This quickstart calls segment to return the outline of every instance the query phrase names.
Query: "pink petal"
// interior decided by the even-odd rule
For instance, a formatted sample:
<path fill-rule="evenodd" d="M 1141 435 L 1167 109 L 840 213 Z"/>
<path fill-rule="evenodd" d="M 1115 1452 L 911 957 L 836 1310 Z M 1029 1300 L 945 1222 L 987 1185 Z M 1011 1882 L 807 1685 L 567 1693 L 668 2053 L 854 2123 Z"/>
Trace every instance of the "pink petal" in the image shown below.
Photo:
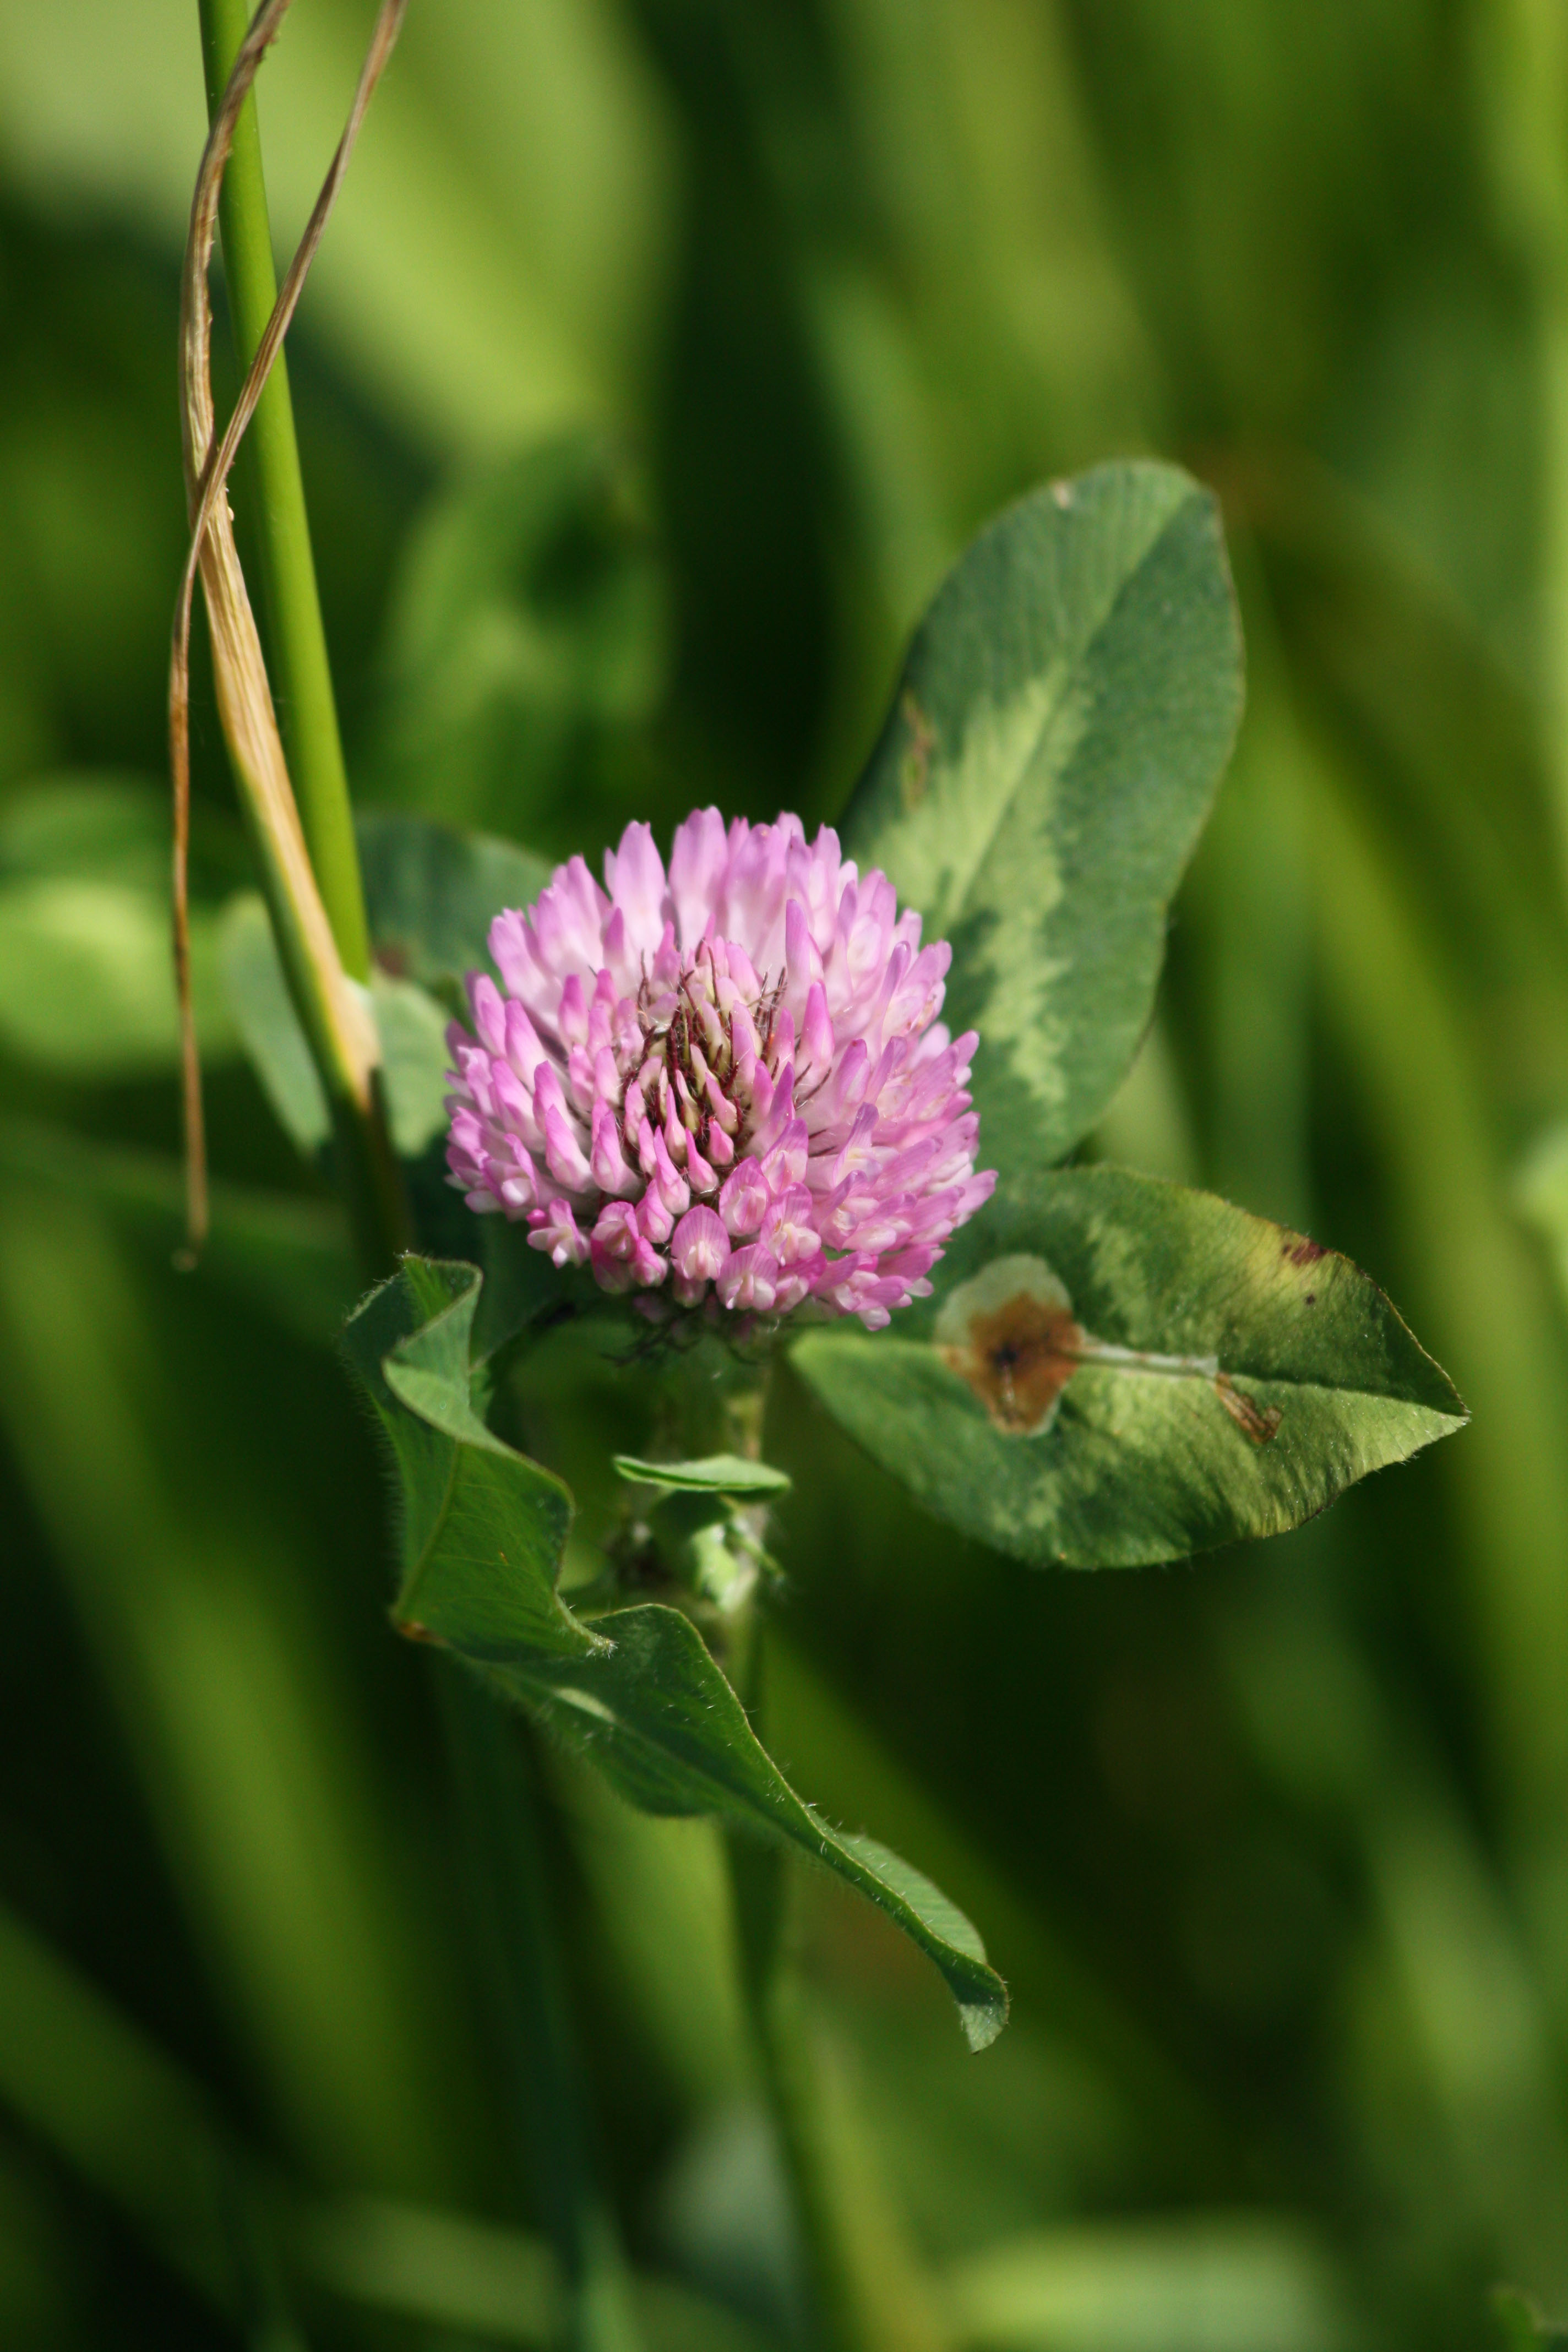
<path fill-rule="evenodd" d="M 726 1180 L 719 1194 L 719 1213 L 730 1234 L 737 1237 L 757 1231 L 769 1205 L 769 1188 L 755 1160 L 749 1157 L 739 1163 Z"/>
<path fill-rule="evenodd" d="M 760 1244 L 753 1244 L 733 1252 L 717 1278 L 716 1287 L 722 1306 L 731 1310 L 767 1312 L 773 1307 L 779 1282 L 779 1266 L 769 1252 Z"/>
<path fill-rule="evenodd" d="M 668 883 L 678 941 L 688 951 L 694 950 L 721 896 L 729 851 L 724 824 L 718 810 L 711 807 L 695 812 L 677 829 L 670 856 Z"/>
<path fill-rule="evenodd" d="M 690 1209 L 675 1227 L 670 1251 L 671 1263 L 684 1281 L 700 1283 L 713 1279 L 721 1273 L 731 1254 L 730 1237 L 717 1213 L 704 1205 Z"/>
<path fill-rule="evenodd" d="M 605 882 L 615 907 L 625 919 L 626 950 L 635 961 L 658 950 L 667 916 L 665 870 L 647 824 L 634 823 L 626 826 L 617 850 L 605 854 Z"/>

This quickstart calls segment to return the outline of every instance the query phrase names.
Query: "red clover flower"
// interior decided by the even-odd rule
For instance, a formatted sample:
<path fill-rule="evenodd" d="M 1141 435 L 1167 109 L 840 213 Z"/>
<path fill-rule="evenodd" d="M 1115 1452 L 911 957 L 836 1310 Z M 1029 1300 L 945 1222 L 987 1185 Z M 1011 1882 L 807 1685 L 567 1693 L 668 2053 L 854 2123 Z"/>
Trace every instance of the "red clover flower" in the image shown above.
<path fill-rule="evenodd" d="M 826 827 L 808 845 L 799 818 L 729 825 L 710 807 L 678 827 L 667 874 L 647 824 L 628 825 L 598 887 L 581 856 L 560 867 L 531 909 L 500 913 L 489 938 L 505 992 L 482 973 L 468 979 L 475 1035 L 454 1023 L 449 1174 L 471 1208 L 524 1222 L 558 1266 L 587 1262 L 606 1291 L 660 1290 L 679 1305 L 779 1315 L 804 1305 L 879 1329 L 896 1308 L 931 1290 L 926 1277 L 951 1233 L 989 1197 L 995 1177 L 974 1171 L 979 1120 L 964 1090 L 976 1034 L 952 1039 L 938 1019 L 952 950 L 944 941 L 921 948 L 921 916 L 898 910 L 894 888 L 879 871 L 860 876 Z"/>

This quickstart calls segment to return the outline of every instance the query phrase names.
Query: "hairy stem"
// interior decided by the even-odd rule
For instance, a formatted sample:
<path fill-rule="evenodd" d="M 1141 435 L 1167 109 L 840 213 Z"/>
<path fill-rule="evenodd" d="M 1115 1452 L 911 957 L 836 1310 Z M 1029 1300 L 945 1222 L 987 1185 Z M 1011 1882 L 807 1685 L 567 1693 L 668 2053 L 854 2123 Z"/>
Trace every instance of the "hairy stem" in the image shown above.
<path fill-rule="evenodd" d="M 256 409 L 249 434 L 252 476 L 258 495 L 258 532 L 281 722 L 305 838 L 342 961 L 350 977 L 363 982 L 370 974 L 369 936 L 347 779 L 319 596 L 285 359 L 280 352 Z M 242 374 L 255 356 L 277 299 L 277 285 L 254 97 L 240 113 L 220 202 L 220 228 L 234 331 Z M 249 22 L 247 0 L 198 0 L 209 113 L 218 103 Z"/>

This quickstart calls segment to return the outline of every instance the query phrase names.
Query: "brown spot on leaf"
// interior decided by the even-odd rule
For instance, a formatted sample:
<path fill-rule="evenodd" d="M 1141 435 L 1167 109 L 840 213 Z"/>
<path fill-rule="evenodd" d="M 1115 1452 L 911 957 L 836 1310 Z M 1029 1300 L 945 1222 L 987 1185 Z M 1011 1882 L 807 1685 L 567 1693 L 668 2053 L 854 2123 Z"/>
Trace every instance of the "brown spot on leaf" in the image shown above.
<path fill-rule="evenodd" d="M 1068 1293 L 1043 1259 L 1017 1257 L 996 1260 L 981 1276 L 958 1287 L 945 1304 L 935 1332 L 938 1351 L 944 1362 L 972 1387 L 997 1427 L 1015 1436 L 1037 1433 L 1049 1424 L 1064 1388 L 1079 1367 L 1085 1335 L 1075 1319 Z"/>
<path fill-rule="evenodd" d="M 404 1638 L 416 1642 L 440 1645 L 443 1638 L 417 1621 L 404 1620 L 397 1621 L 395 1629 Z"/>
<path fill-rule="evenodd" d="M 1275 1406 L 1260 1408 L 1254 1400 L 1237 1389 L 1227 1375 L 1222 1372 L 1215 1377 L 1214 1386 L 1222 1406 L 1247 1438 L 1258 1447 L 1265 1446 L 1274 1438 L 1283 1418 L 1282 1407 Z"/>
<path fill-rule="evenodd" d="M 906 689 L 900 708 L 910 740 L 900 770 L 900 792 L 905 813 L 912 813 L 924 800 L 928 787 L 930 759 L 936 741 L 933 727 L 911 691 Z"/>
<path fill-rule="evenodd" d="M 972 1386 L 998 1426 L 1012 1433 L 1028 1434 L 1044 1427 L 1079 1361 L 1075 1352 L 1084 1335 L 1068 1312 L 1022 1294 L 989 1315 L 976 1315 L 971 1322 L 967 1347 L 942 1349 L 945 1360 Z"/>
<path fill-rule="evenodd" d="M 1282 1245 L 1282 1254 L 1293 1265 L 1303 1266 L 1315 1263 L 1327 1254 L 1324 1246 L 1305 1236 L 1291 1236 L 1287 1238 Z"/>

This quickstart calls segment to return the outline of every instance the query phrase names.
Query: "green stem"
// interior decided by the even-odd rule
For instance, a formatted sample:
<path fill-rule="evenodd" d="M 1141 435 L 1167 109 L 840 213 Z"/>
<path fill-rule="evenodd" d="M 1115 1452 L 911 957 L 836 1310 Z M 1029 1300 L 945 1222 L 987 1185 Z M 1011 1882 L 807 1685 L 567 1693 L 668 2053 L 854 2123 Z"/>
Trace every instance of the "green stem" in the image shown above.
<path fill-rule="evenodd" d="M 948 2352 L 949 2339 L 936 2300 L 922 2281 L 887 2198 L 844 2072 L 814 2017 L 798 1960 L 795 1858 L 785 1850 L 731 1828 L 726 1837 L 742 1975 L 760 2068 L 794 2201 L 823 2352 Z M 747 1650 L 749 1687 L 741 1694 L 753 1717 L 758 1712 L 763 1661 L 763 1625 L 752 1626 Z"/>
<path fill-rule="evenodd" d="M 331 1172 L 345 1205 L 364 1279 L 374 1285 L 395 1270 L 399 1257 L 416 1244 L 403 1173 L 393 1143 L 378 1071 L 372 1111 L 367 1118 L 353 1102 L 335 1094 L 329 1098 L 332 1125 Z"/>
<path fill-rule="evenodd" d="M 307 845 L 342 961 L 351 977 L 363 982 L 370 977 L 369 936 L 348 785 L 317 583 L 285 359 L 280 352 L 247 435 L 252 477 L 258 494 L 258 540 L 280 720 Z M 220 202 L 220 229 L 234 331 L 242 375 L 253 358 L 276 300 L 277 289 L 255 100 L 251 97 L 239 114 Z M 198 0 L 209 114 L 218 102 L 248 25 L 247 0 Z"/>
<path fill-rule="evenodd" d="M 280 721 L 308 854 L 339 959 L 351 982 L 364 984 L 371 973 L 368 927 L 285 365 L 279 352 L 252 418 L 245 451 L 254 487 Z M 384 1276 L 415 1241 L 405 1190 L 391 1139 L 378 1083 L 367 1106 L 346 1080 L 311 943 L 302 935 L 289 880 L 240 775 L 241 793 L 289 988 L 331 1109 L 333 1172 L 345 1202 L 363 1275 L 371 1282 Z M 242 369 L 254 358 L 275 303 L 277 289 L 254 99 L 247 99 L 238 117 L 221 195 L 219 215 L 236 342 Z M 198 0 L 209 111 L 218 104 L 248 23 L 247 0 Z"/>
<path fill-rule="evenodd" d="M 766 2096 L 806 2263 L 815 2317 L 823 2352 L 871 2352 L 876 2339 L 862 2326 L 855 2263 L 847 2244 L 830 2151 L 824 2137 L 825 2117 L 793 1939 L 792 1877 L 785 1851 L 731 1827 L 724 1831 L 742 1981 L 761 2083 Z M 769 1365 L 743 1363 L 724 1342 L 705 1337 L 688 1355 L 671 1360 L 657 1391 L 650 1453 L 677 1461 L 728 1451 L 760 1459 Z M 754 1725 L 761 1714 L 763 1629 L 756 1596 L 725 1622 L 724 1668 Z"/>
<path fill-rule="evenodd" d="M 878 2336 L 865 2326 L 858 2264 L 850 2246 L 826 2109 L 794 1945 L 793 1879 L 784 1849 L 730 1827 L 725 1833 L 742 1980 L 761 2077 L 791 2190 L 824 2352 L 873 2352 Z M 770 1365 L 744 1363 L 722 1342 L 706 1339 L 669 1367 L 658 1395 L 652 1452 L 676 1459 L 727 1451 L 759 1459 Z M 763 1626 L 755 1597 L 726 1624 L 726 1670 L 754 1724 L 761 1715 Z"/>
<path fill-rule="evenodd" d="M 566 2290 L 565 2340 L 573 2352 L 637 2352 L 640 2344 L 616 2223 L 601 2179 L 561 1962 L 539 1826 L 540 1798 L 522 1728 L 464 1667 L 445 1660 L 437 1662 L 441 1704 L 468 1852 L 471 1894 L 524 2151 Z"/>
<path fill-rule="evenodd" d="M 793 1945 L 789 1899 L 789 1858 L 784 1851 L 731 1830 L 726 1835 L 743 1984 L 756 2049 L 780 2150 L 788 2178 L 805 2256 L 816 2317 L 826 2352 L 868 2352 L 852 2252 L 845 2241 L 807 2037 L 809 2029 Z"/>
<path fill-rule="evenodd" d="M 787 1850 L 731 1826 L 725 1832 L 742 1987 L 750 2016 L 760 2084 L 767 2096 L 779 2154 L 789 2183 L 822 2352 L 949 2352 L 938 2301 L 923 2280 L 879 2177 L 842 2056 L 808 1999 L 795 1951 L 795 1874 Z M 761 1459 L 770 1360 L 746 1361 L 713 1335 L 667 1361 L 656 1395 L 649 1454 L 677 1462 L 721 1452 Z M 753 1724 L 760 1728 L 766 1623 L 755 1586 L 742 1605 L 724 1608 L 709 1628 L 716 1654 Z M 677 1519 L 666 1564 L 672 1578 L 680 1578 L 684 1523 Z M 765 1513 L 755 1512 L 754 1541 L 765 1545 Z"/>

